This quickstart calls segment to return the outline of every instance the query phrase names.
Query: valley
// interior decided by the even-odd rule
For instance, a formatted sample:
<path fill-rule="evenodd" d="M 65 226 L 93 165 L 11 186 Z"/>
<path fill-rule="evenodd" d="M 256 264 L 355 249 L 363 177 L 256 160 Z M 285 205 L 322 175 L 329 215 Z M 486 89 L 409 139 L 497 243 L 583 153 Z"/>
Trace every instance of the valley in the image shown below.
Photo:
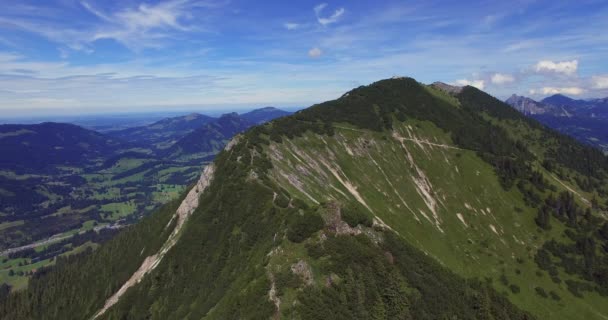
<path fill-rule="evenodd" d="M 107 240 L 121 228 L 134 223 L 162 205 L 178 197 L 198 176 L 203 168 L 233 135 L 246 129 L 256 121 L 266 121 L 287 113 L 273 108 L 266 108 L 252 113 L 215 118 L 197 114 L 167 119 L 142 127 L 129 128 L 104 135 L 72 125 L 54 124 L 0 126 L 3 133 L 0 143 L 6 150 L 15 149 L 15 154 L 5 153 L 0 164 L 0 247 L 4 261 L 0 273 L 0 282 L 8 284 L 16 291 L 27 285 L 27 278 L 40 267 L 52 265 L 56 256 L 76 253 Z M 49 161 L 47 145 L 54 146 L 58 159 Z M 45 160 L 43 166 L 36 162 L 12 161 L 20 158 Z M 87 241 L 72 239 L 75 234 L 87 237 Z M 81 149 L 67 152 L 69 144 Z M 198 141 L 207 141 L 203 144 L 191 144 Z M 165 146 L 171 153 L 157 146 Z M 96 236 L 103 230 L 104 236 Z M 163 133 L 155 136 L 154 131 Z"/>

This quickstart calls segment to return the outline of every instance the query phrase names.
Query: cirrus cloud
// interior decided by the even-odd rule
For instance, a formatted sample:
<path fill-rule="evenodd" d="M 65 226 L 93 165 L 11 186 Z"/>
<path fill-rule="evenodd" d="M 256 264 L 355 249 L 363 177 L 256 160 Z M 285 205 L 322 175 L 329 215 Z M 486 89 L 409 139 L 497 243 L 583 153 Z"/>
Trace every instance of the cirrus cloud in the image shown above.
<path fill-rule="evenodd" d="M 339 8 L 335 10 L 333 14 L 327 17 L 322 17 L 321 15 L 324 10 L 328 5 L 327 3 L 322 3 L 314 7 L 314 11 L 316 15 L 317 19 L 317 20 L 320 24 L 324 26 L 337 22 L 341 17 L 344 14 L 345 10 L 344 8 Z"/>

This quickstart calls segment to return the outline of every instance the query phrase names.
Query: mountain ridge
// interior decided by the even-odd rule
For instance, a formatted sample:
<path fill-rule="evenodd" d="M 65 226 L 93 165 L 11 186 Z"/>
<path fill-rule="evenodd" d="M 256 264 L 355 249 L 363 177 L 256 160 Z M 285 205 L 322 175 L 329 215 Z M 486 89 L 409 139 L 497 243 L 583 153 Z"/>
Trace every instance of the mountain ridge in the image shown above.
<path fill-rule="evenodd" d="M 0 125 L 0 146 L 3 151 L 0 157 L 0 167 L 14 169 L 32 167 L 41 168 L 60 164 L 67 165 L 85 162 L 92 163 L 96 158 L 100 157 L 105 153 L 115 153 L 121 148 L 126 148 L 128 145 L 116 139 L 76 125 L 63 123 L 46 122 L 39 124 L 30 124 L 26 125 L 12 124 Z"/>
<path fill-rule="evenodd" d="M 527 97 L 522 97 L 514 95 L 505 101 L 505 102 L 526 115 L 531 117 L 552 128 L 574 137 L 580 141 L 597 147 L 608 152 L 608 133 L 605 129 L 605 125 L 608 120 L 608 113 L 605 111 L 608 106 L 606 98 L 600 99 L 576 100 L 560 94 L 557 94 L 546 98 L 539 102 Z"/>
<path fill-rule="evenodd" d="M 591 205 L 584 201 L 593 194 L 605 201 L 603 187 L 608 169 L 608 161 L 600 152 L 554 132 L 480 90 L 468 86 L 452 97 L 410 78 L 383 80 L 350 91 L 340 99 L 325 102 L 261 126 L 256 126 L 236 138 L 215 160 L 213 181 L 200 196 L 198 208 L 188 218 L 177 241 L 154 270 L 126 292 L 117 303 L 100 317 L 104 319 L 132 318 L 173 319 L 191 318 L 222 319 L 298 318 L 303 319 L 401 318 L 436 319 L 445 317 L 530 319 L 535 318 L 573 319 L 578 317 L 597 318 L 608 311 L 597 293 L 605 287 L 593 276 L 604 274 L 601 264 L 606 255 L 594 250 L 587 258 L 562 237 L 588 239 L 603 246 L 605 240 L 582 230 L 600 227 L 605 220 L 597 216 L 601 204 L 586 214 Z M 148 246 L 140 239 L 153 237 L 145 228 L 170 226 L 177 203 L 127 231 L 91 256 L 76 257 L 33 281 L 28 292 L 15 294 L 11 303 L 0 304 L 0 315 L 77 318 L 92 316 L 135 273 L 146 257 L 160 249 L 168 231 Z M 561 201 L 568 205 L 551 211 L 553 193 L 568 194 L 567 188 L 575 193 Z M 585 259 L 595 272 L 585 275 L 585 265 L 570 265 L 560 246 L 577 261 Z M 68 281 L 67 269 L 77 273 L 69 294 L 56 284 Z M 123 262 L 126 251 L 138 252 L 143 247 L 147 251 Z M 118 276 L 106 272 L 126 263 Z M 91 286 L 88 281 L 101 274 L 105 275 Z M 120 243 L 135 243 L 122 251 Z M 70 300 L 68 295 L 78 295 L 78 301 Z M 90 268 L 79 270 L 80 262 Z M 25 307 L 11 310 L 11 304 Z"/>

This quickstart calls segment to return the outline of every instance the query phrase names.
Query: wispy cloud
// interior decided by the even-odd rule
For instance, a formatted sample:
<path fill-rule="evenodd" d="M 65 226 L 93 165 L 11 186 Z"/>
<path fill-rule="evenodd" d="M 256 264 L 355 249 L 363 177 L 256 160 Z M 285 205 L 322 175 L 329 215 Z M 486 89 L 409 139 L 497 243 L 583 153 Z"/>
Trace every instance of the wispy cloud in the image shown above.
<path fill-rule="evenodd" d="M 322 3 L 320 4 L 315 6 L 313 9 L 316 15 L 318 23 L 324 26 L 338 22 L 339 20 L 345 12 L 345 8 L 339 8 L 334 11 L 330 16 L 326 16 L 324 17 L 322 16 L 324 9 L 329 5 L 326 3 Z"/>
<path fill-rule="evenodd" d="M 34 16 L 4 17 L 0 16 L 0 26 L 10 27 L 32 33 L 38 34 L 54 42 L 62 44 L 74 50 L 80 50 L 91 51 L 90 46 L 96 41 L 104 39 L 114 40 L 131 49 L 136 50 L 147 48 L 160 48 L 177 32 L 191 32 L 204 30 L 201 26 L 193 24 L 193 10 L 201 8 L 211 9 L 221 5 L 213 2 L 183 0 L 171 0 L 153 4 L 143 3 L 133 7 L 126 7 L 114 11 L 106 12 L 90 2 L 83 1 L 79 4 L 96 19 L 91 20 L 82 27 L 77 29 L 69 25 L 62 25 L 60 21 L 51 21 Z"/>
<path fill-rule="evenodd" d="M 592 7 L 585 1 L 574 4 L 540 0 L 531 8 L 493 1 L 480 4 L 425 1 L 355 1 L 345 5 L 327 0 L 312 3 L 264 2 L 254 3 L 246 1 L 216 2 L 209 0 L 139 0 L 117 1 L 89 0 L 1 0 L 0 21 L 0 113 L 10 106 L 27 107 L 69 104 L 81 109 L 136 106 L 147 111 L 146 105 L 257 103 L 279 104 L 283 102 L 302 105 L 337 97 L 354 86 L 399 74 L 411 76 L 422 82 L 459 80 L 456 84 L 477 86 L 500 98 L 534 89 L 537 96 L 554 93 L 578 93 L 580 98 L 608 96 L 608 73 L 605 57 L 608 52 L 608 35 L 596 31 L 608 29 L 608 5 L 597 1 Z M 536 8 L 544 6 L 542 18 L 538 16 Z"/>

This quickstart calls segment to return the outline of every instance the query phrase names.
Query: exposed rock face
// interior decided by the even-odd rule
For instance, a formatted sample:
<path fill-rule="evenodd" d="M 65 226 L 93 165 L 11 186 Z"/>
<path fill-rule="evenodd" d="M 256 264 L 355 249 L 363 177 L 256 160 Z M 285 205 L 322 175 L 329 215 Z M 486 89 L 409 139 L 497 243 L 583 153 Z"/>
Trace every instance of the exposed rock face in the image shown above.
<path fill-rule="evenodd" d="M 549 112 L 549 106 L 545 104 L 541 103 L 529 98 L 513 94 L 512 96 L 508 98 L 505 102 L 513 107 L 517 110 L 524 114 L 528 115 L 543 114 Z"/>
<path fill-rule="evenodd" d="M 572 115 L 564 108 L 560 106 L 553 105 L 542 102 L 538 102 L 530 98 L 513 94 L 510 98 L 508 98 L 505 102 L 513 107 L 517 110 L 526 115 L 542 115 L 544 114 L 561 117 L 568 117 Z"/>
<path fill-rule="evenodd" d="M 431 86 L 438 89 L 453 95 L 460 93 L 462 91 L 463 87 L 450 85 L 442 82 L 434 82 Z"/>
<path fill-rule="evenodd" d="M 179 230 L 186 219 L 198 206 L 200 195 L 209 185 L 213 176 L 215 169 L 215 164 L 211 164 L 206 166 L 197 183 L 189 192 L 178 208 L 176 213 L 178 220 L 178 224 L 174 230 L 179 231 Z"/>
<path fill-rule="evenodd" d="M 128 289 L 142 280 L 145 275 L 153 270 L 159 264 L 166 253 L 176 244 L 179 233 L 187 219 L 194 211 L 198 207 L 200 195 L 210 184 L 215 171 L 215 165 L 211 164 L 206 166 L 197 183 L 189 192 L 176 211 L 170 222 L 167 224 L 167 228 L 175 218 L 177 222 L 174 229 L 161 248 L 159 252 L 145 258 L 138 270 L 130 278 L 116 293 L 106 300 L 105 305 L 95 314 L 94 319 L 105 313 L 111 307 L 119 301 L 121 297 Z"/>
<path fill-rule="evenodd" d="M 302 260 L 299 260 L 299 261 L 291 266 L 291 271 L 295 274 L 300 276 L 303 281 L 306 285 L 311 285 L 313 282 L 313 276 L 312 271 L 309 265 L 306 261 Z"/>

